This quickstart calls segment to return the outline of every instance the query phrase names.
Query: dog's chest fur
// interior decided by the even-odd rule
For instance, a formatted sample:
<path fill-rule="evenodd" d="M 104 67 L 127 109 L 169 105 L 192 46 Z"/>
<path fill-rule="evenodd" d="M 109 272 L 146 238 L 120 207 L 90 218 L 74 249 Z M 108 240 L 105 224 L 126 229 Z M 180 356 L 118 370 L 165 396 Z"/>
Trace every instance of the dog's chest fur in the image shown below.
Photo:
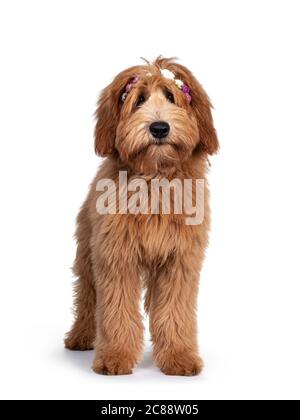
<path fill-rule="evenodd" d="M 112 173 L 111 167 L 104 164 L 100 169 L 91 187 L 89 198 L 89 211 L 92 222 L 93 229 L 92 236 L 92 242 L 93 248 L 99 249 L 99 254 L 109 262 L 113 255 L 125 255 L 128 261 L 137 259 L 148 264 L 159 261 L 165 261 L 171 256 L 175 254 L 183 256 L 193 253 L 195 249 L 205 248 L 207 240 L 207 234 L 209 223 L 209 213 L 207 195 L 205 198 L 205 218 L 203 224 L 196 226 L 192 226 L 186 225 L 186 214 L 139 214 L 135 215 L 131 214 L 99 215 L 96 210 L 96 202 L 99 195 L 96 190 L 97 180 L 105 178 L 118 180 L 118 173 L 115 169 Z M 193 178 L 204 176 L 204 171 L 197 171 L 198 173 Z M 189 173 L 187 177 L 192 177 Z"/>

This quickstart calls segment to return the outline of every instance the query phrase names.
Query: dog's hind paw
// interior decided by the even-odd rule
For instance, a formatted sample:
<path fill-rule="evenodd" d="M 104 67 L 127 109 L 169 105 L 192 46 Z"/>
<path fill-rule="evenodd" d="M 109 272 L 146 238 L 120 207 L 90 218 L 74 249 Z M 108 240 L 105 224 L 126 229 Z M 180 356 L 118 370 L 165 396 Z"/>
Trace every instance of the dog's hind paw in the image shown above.
<path fill-rule="evenodd" d="M 90 337 L 84 335 L 80 335 L 72 334 L 72 332 L 70 332 L 67 336 L 64 341 L 65 347 L 66 348 L 70 350 L 77 351 L 82 351 L 93 350 L 93 339 Z"/>

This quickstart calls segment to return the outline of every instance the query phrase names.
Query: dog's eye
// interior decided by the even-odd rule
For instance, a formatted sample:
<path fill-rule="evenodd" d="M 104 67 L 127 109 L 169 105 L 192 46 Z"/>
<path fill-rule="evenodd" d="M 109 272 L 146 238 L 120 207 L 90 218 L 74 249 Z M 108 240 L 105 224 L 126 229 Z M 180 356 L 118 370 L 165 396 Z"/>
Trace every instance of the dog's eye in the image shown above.
<path fill-rule="evenodd" d="M 142 105 L 145 101 L 145 99 L 144 95 L 140 95 L 136 103 L 136 107 L 138 107 Z"/>
<path fill-rule="evenodd" d="M 166 96 L 167 100 L 171 103 L 174 103 L 174 95 L 170 92 L 166 92 Z"/>

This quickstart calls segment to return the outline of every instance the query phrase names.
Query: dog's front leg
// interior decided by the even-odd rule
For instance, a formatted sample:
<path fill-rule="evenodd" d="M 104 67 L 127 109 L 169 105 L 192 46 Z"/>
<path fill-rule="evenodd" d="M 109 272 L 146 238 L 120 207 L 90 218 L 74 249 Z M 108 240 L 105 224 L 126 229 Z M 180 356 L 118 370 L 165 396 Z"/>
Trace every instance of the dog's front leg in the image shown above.
<path fill-rule="evenodd" d="M 150 305 L 150 324 L 152 339 L 154 347 L 154 358 L 156 363 L 163 373 L 170 375 L 177 375 L 192 376 L 200 373 L 203 367 L 202 359 L 198 355 L 197 340 L 196 302 L 197 298 L 199 272 L 197 268 L 192 266 L 191 261 L 175 260 L 164 266 L 156 275 L 153 286 Z"/>
<path fill-rule="evenodd" d="M 93 368 L 96 373 L 112 375 L 130 374 L 138 361 L 143 349 L 143 328 L 142 317 L 139 311 L 139 307 L 141 295 L 141 282 L 138 269 L 122 260 L 121 256 L 119 256 L 119 261 L 110 266 L 105 265 L 95 269 L 96 289 L 96 328 L 95 355 L 93 364 Z"/>

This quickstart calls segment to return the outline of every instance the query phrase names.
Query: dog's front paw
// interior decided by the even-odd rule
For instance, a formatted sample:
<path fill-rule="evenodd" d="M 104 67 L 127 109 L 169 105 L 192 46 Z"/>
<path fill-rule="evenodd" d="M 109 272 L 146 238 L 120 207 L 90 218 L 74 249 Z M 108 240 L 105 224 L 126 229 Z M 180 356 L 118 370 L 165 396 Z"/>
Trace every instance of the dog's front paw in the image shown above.
<path fill-rule="evenodd" d="M 163 373 L 167 375 L 186 376 L 194 376 L 199 374 L 203 371 L 204 364 L 201 358 L 197 355 L 183 352 L 172 354 L 167 355 L 165 354 L 163 359 L 158 361 L 158 365 Z"/>
<path fill-rule="evenodd" d="M 133 360 L 125 354 L 119 353 L 112 353 L 106 352 L 104 353 L 100 352 L 100 354 L 96 355 L 93 364 L 93 369 L 95 373 L 106 375 L 127 375 L 132 374 L 132 370 L 135 364 Z"/>

